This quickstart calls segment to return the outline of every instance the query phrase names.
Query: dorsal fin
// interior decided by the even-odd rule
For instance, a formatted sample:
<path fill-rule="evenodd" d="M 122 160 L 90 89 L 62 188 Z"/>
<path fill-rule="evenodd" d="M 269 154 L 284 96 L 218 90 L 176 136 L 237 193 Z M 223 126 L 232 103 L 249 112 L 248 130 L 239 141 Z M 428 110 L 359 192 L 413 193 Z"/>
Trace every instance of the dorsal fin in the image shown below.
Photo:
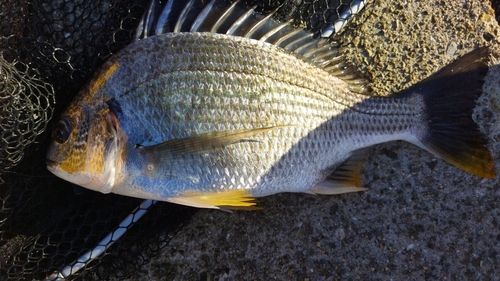
<path fill-rule="evenodd" d="M 169 32 L 208 32 L 232 35 L 266 42 L 292 52 L 302 59 L 310 62 L 348 83 L 351 91 L 359 93 L 368 93 L 368 83 L 365 79 L 361 79 L 352 66 L 345 62 L 339 52 L 337 45 L 325 38 L 316 38 L 312 32 L 291 26 L 292 20 L 280 22 L 272 18 L 278 9 L 273 10 L 265 15 L 255 12 L 256 6 L 248 8 L 243 6 L 239 0 L 233 2 L 212 0 L 205 4 L 200 1 L 194 0 L 185 1 L 181 0 L 168 0 L 164 5 L 160 5 L 158 0 L 152 0 L 150 7 L 141 20 L 136 35 L 137 40 Z M 331 32 L 325 30 L 325 34 Z"/>

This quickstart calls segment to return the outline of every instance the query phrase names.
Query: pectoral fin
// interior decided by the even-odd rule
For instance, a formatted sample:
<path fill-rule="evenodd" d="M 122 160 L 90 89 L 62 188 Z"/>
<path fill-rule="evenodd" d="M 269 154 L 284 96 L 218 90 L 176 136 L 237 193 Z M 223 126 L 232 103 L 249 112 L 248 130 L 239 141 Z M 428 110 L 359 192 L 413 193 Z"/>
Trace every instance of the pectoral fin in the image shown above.
<path fill-rule="evenodd" d="M 155 167 L 163 161 L 167 161 L 175 155 L 198 154 L 225 148 L 226 146 L 240 142 L 248 141 L 252 141 L 250 138 L 262 133 L 272 130 L 284 127 L 286 126 L 274 126 L 272 127 L 268 127 L 245 130 L 233 130 L 210 132 L 184 138 L 171 140 L 151 146 L 144 147 L 142 146 L 137 146 L 136 148 L 138 152 L 143 158 L 145 162 L 145 166 Z"/>
<path fill-rule="evenodd" d="M 170 202 L 183 205 L 200 208 L 225 209 L 252 210 L 257 210 L 255 198 L 253 198 L 248 190 L 229 190 L 231 191 L 200 193 L 191 193 L 168 199 L 167 201 Z"/>

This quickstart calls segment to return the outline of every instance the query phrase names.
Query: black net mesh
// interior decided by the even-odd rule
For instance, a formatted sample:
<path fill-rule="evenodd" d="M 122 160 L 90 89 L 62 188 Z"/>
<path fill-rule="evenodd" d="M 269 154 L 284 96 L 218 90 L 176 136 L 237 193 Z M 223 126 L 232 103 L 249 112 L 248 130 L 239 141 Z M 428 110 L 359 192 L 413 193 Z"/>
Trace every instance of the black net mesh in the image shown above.
<path fill-rule="evenodd" d="M 121 221 L 143 201 L 141 200 L 112 195 L 105 195 L 79 189 L 49 174 L 45 167 L 45 152 L 50 136 L 45 130 L 51 117 L 59 115 L 100 64 L 130 42 L 138 22 L 150 3 L 146 0 L 94 0 L 84 1 L 62 0 L 46 0 L 36 1 L 2 0 L 0 4 L 0 55 L 0 137 L 1 141 L 0 160 L 0 280 L 34 280 L 45 279 L 53 273 L 61 271 L 95 246 L 107 235 L 118 228 Z M 96 279 L 120 278 L 130 276 L 153 255 L 168 245 L 169 241 L 196 210 L 191 208 L 163 203 L 159 203 L 151 207 L 144 217 L 130 227 L 124 236 L 119 239 L 112 237 L 109 243 L 115 242 L 105 253 L 69 278 Z M 267 0 L 263 1 L 248 1 L 248 5 L 258 4 L 258 11 L 265 13 L 280 7 L 276 17 L 281 20 L 293 17 L 296 25 L 309 28 L 318 34 L 336 20 L 354 1 L 280 1 Z"/>

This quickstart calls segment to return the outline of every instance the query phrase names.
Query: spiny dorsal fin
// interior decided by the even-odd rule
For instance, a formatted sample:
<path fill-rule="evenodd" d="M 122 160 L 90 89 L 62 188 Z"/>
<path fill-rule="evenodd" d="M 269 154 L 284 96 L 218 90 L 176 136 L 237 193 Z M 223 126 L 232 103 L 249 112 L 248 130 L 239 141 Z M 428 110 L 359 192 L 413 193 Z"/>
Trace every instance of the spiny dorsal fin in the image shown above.
<path fill-rule="evenodd" d="M 157 0 L 152 0 L 150 7 L 140 22 L 136 35 L 137 40 L 169 32 L 207 32 L 225 34 L 263 41 L 294 53 L 297 57 L 310 62 L 348 83 L 351 91 L 365 94 L 369 93 L 368 82 L 359 75 L 354 73 L 358 72 L 346 62 L 339 53 L 337 45 L 332 43 L 329 39 L 321 38 L 316 38 L 312 32 L 294 27 L 291 20 L 284 22 L 280 22 L 272 18 L 278 9 L 273 10 L 265 15 L 255 12 L 255 7 L 246 8 L 238 0 L 233 2 L 212 0 L 205 4 L 195 0 L 184 1 L 178 0 L 169 0 L 162 7 Z"/>

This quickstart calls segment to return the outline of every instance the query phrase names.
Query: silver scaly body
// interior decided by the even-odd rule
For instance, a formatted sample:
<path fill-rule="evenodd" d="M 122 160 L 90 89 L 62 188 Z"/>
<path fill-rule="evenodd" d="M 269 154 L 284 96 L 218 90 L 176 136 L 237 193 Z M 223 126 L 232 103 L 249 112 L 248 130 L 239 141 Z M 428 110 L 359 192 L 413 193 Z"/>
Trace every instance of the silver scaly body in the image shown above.
<path fill-rule="evenodd" d="M 192 0 L 187 3 L 171 0 L 163 6 L 154 0 L 141 22 L 135 41 L 106 62 L 68 108 L 53 131 L 54 140 L 47 154 L 48 169 L 61 178 L 97 191 L 209 208 L 255 208 L 251 198 L 285 192 L 332 194 L 361 191 L 360 166 L 364 148 L 391 140 L 405 140 L 423 148 L 468 172 L 487 178 L 496 177 L 495 168 L 485 139 L 471 117 L 487 71 L 488 48 L 480 48 L 462 57 L 421 82 L 400 93 L 385 97 L 377 96 L 367 90 L 366 81 L 357 78 L 339 55 L 338 48 L 328 39 L 314 37 L 312 33 L 272 19 L 273 10 L 269 15 L 257 14 L 253 8 L 245 9 L 236 2 L 203 3 Z"/>
<path fill-rule="evenodd" d="M 413 140 L 412 135 L 422 128 L 422 105 L 417 96 L 401 99 L 374 97 L 352 93 L 345 82 L 281 49 L 266 43 L 238 37 L 209 33 L 181 33 L 155 36 L 136 42 L 114 58 L 121 65 L 101 89 L 105 100 L 114 100 L 121 110 L 117 115 L 121 126 L 128 138 L 124 168 L 117 175 L 113 192 L 127 190 L 126 195 L 156 198 L 170 198 L 187 191 L 216 191 L 238 189 L 249 189 L 252 196 L 262 196 L 282 192 L 304 192 L 324 179 L 355 150 L 378 143 L 398 139 Z M 148 173 L 148 164 L 138 153 L 135 145 L 147 146 L 215 131 L 247 130 L 277 127 L 256 135 L 247 140 L 209 152 L 172 155 Z"/>

